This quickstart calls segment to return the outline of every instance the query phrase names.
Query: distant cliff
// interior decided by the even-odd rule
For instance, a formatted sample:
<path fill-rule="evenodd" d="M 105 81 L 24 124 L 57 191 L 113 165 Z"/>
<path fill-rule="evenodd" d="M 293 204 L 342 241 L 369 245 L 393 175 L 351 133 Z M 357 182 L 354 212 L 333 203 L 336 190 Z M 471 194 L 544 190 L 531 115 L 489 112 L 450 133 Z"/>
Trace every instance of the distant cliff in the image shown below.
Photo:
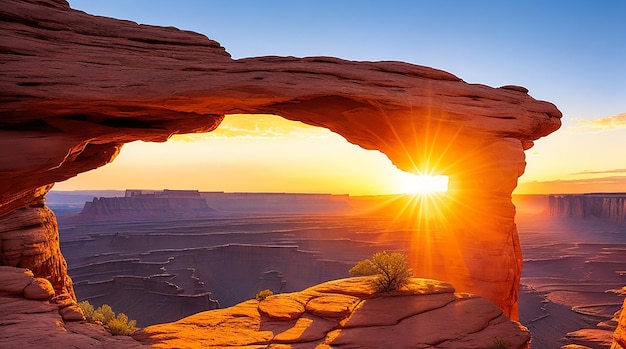
<path fill-rule="evenodd" d="M 86 218 L 107 218 L 112 219 L 116 218 L 149 217 L 201 217 L 208 216 L 215 212 L 214 208 L 209 207 L 204 199 L 200 198 L 170 198 L 148 197 L 114 197 L 112 198 L 95 198 L 90 202 L 86 202 L 80 216 Z"/>
<path fill-rule="evenodd" d="M 98 219 L 161 218 L 202 218 L 227 213 L 284 214 L 297 213 L 301 214 L 330 213 L 345 212 L 351 209 L 348 195 L 285 193 L 235 193 L 213 192 L 200 192 L 196 190 L 166 190 L 160 191 L 134 190 L 126 190 L 124 197 L 94 197 L 92 201 L 85 202 L 84 208 L 79 215 L 79 219 Z"/>
<path fill-rule="evenodd" d="M 605 218 L 620 224 L 624 224 L 626 217 L 626 193 L 595 193 L 591 194 L 549 195 L 549 212 L 551 216 L 578 218 Z"/>

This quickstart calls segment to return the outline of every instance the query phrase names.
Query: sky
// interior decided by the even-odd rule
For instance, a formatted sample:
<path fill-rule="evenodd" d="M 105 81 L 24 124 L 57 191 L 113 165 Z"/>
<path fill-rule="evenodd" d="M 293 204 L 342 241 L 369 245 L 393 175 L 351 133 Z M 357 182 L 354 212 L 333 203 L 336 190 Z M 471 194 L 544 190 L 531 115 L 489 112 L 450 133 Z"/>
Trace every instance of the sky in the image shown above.
<path fill-rule="evenodd" d="M 626 191 L 626 13 L 626 1 L 529 0 L 525 1 L 403 1 L 333 0 L 300 1 L 110 0 L 104 1 L 70 0 L 71 6 L 89 13 L 130 20 L 146 24 L 172 26 L 201 33 L 221 43 L 234 58 L 271 55 L 294 56 L 330 56 L 359 61 L 395 60 L 432 67 L 453 73 L 465 81 L 496 87 L 509 84 L 525 86 L 534 98 L 552 102 L 564 113 L 562 129 L 537 142 L 526 154 L 526 173 L 520 178 L 516 193 L 546 193 Z M 317 192 L 346 193 L 354 195 L 400 192 L 406 189 L 412 177 L 396 169 L 383 154 L 358 148 L 329 131 L 289 122 L 270 116 L 228 116 L 218 133 L 179 137 L 162 144 L 137 142 L 126 145 L 114 163 L 56 185 L 57 190 L 90 189 L 161 188 L 238 191 Z"/>

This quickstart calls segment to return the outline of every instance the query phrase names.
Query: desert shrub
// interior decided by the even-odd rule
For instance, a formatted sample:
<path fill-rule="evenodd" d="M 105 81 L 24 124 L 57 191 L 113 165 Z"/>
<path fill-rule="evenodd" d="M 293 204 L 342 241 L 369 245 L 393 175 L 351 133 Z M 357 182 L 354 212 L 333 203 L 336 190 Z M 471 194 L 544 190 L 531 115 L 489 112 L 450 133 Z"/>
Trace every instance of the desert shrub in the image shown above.
<path fill-rule="evenodd" d="M 266 289 L 261 291 L 255 295 L 255 299 L 260 301 L 263 300 L 269 296 L 273 295 L 273 293 L 270 289 Z"/>
<path fill-rule="evenodd" d="M 135 332 L 137 329 L 135 320 L 129 320 L 127 316 L 123 313 L 119 313 L 116 318 L 109 321 L 106 325 L 110 332 L 114 335 L 129 335 Z"/>
<path fill-rule="evenodd" d="M 353 267 L 348 271 L 350 276 L 368 276 L 380 274 L 374 263 L 370 259 L 366 259 L 359 262 Z"/>
<path fill-rule="evenodd" d="M 508 341 L 498 338 L 496 338 L 490 346 L 483 348 L 486 349 L 508 349 L 511 347 L 511 343 L 508 342 Z"/>
<path fill-rule="evenodd" d="M 92 316 L 92 320 L 95 321 L 99 321 L 106 325 L 107 323 L 115 318 L 115 314 L 111 307 L 107 304 L 103 304 L 102 306 L 97 308 L 94 312 Z"/>
<path fill-rule="evenodd" d="M 87 301 L 83 301 L 78 303 L 79 308 L 82 310 L 85 317 L 88 321 L 92 321 L 92 319 L 94 311 L 94 307 Z"/>
<path fill-rule="evenodd" d="M 99 322 L 105 326 L 113 335 L 129 335 L 135 332 L 137 329 L 135 320 L 129 320 L 126 314 L 122 313 L 116 314 L 109 305 L 105 304 L 95 309 L 88 301 L 83 301 L 78 303 L 78 306 L 82 309 L 86 319 L 91 322 Z"/>
<path fill-rule="evenodd" d="M 383 251 L 374 254 L 371 260 L 367 259 L 359 262 L 348 271 L 351 276 L 362 276 L 377 275 L 376 282 L 377 291 L 382 292 L 397 290 L 406 285 L 413 274 L 411 269 L 408 265 L 408 261 L 406 255 L 400 253 Z"/>

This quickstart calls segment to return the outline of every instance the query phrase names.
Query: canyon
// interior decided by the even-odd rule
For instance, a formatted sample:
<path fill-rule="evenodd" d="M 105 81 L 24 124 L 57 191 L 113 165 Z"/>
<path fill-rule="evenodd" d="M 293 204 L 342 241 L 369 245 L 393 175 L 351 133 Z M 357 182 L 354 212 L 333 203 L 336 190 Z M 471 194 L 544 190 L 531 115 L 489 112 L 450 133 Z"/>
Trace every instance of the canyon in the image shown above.
<path fill-rule="evenodd" d="M 439 235 L 441 244 L 460 248 L 439 250 L 435 267 L 415 270 L 426 278 L 442 278 L 453 283 L 457 291 L 475 293 L 495 303 L 505 315 L 516 320 L 522 260 L 511 194 L 525 168 L 524 153 L 538 139 L 559 129 L 561 113 L 553 104 L 533 99 L 524 87 L 508 85 L 497 88 L 466 82 L 452 74 L 440 70 L 399 62 L 353 62 L 331 57 L 256 57 L 234 60 L 220 44 L 199 34 L 168 27 L 158 27 L 91 15 L 71 9 L 65 0 L 6 0 L 0 10 L 0 54 L 2 65 L 0 84 L 0 145 L 4 150 L 0 156 L 0 265 L 31 270 L 34 277 L 47 279 L 55 293 L 51 301 L 62 309 L 71 309 L 75 294 L 60 247 L 56 216 L 45 206 L 45 195 L 55 183 L 111 162 L 125 143 L 137 140 L 163 142 L 176 133 L 210 132 L 218 127 L 225 114 L 272 114 L 328 129 L 365 149 L 382 151 L 397 167 L 405 171 L 434 170 L 449 177 L 450 202 L 445 211 L 449 224 Z M 424 253 L 416 266 L 431 265 L 419 262 L 436 260 Z"/>
<path fill-rule="evenodd" d="M 626 220 L 626 194 L 620 193 L 590 193 L 587 194 L 551 195 L 549 198 L 549 211 L 552 216 L 590 219 L 594 218 L 599 219 L 608 219 L 622 225 Z"/>
<path fill-rule="evenodd" d="M 411 263 L 418 261 L 425 250 L 413 248 L 424 234 L 437 234 L 444 226 L 432 220 L 429 227 L 412 224 L 411 216 L 390 218 L 389 212 L 397 213 L 411 195 L 395 197 L 395 202 L 390 202 L 390 197 L 336 197 L 352 208 L 336 212 L 331 205 L 326 212 L 320 212 L 315 205 L 321 199 L 329 200 L 327 195 L 227 193 L 209 193 L 213 198 L 221 196 L 220 203 L 233 199 L 234 204 L 215 206 L 220 215 L 209 218 L 169 218 L 155 219 L 150 211 L 129 219 L 128 215 L 102 220 L 77 207 L 74 212 L 90 219 L 75 219 L 66 213 L 59 214 L 61 242 L 77 297 L 97 306 L 106 303 L 136 319 L 141 327 L 172 321 L 210 308 L 209 300 L 217 301 L 221 307 L 230 307 L 254 298 L 260 290 L 269 289 L 277 294 L 296 292 L 330 280 L 345 278 L 351 266 L 381 250 L 406 253 Z M 520 322 L 532 332 L 532 348 L 557 348 L 567 343 L 583 344 L 594 349 L 608 349 L 623 299 L 624 270 L 626 266 L 626 238 L 623 227 L 609 219 L 597 220 L 549 216 L 549 195 L 512 197 L 518 212 L 516 217 L 524 259 L 520 293 Z M 244 205 L 237 211 L 232 211 L 241 196 L 259 198 L 251 201 L 264 202 L 267 197 L 287 202 L 298 200 L 304 207 L 308 196 L 313 208 L 310 213 L 258 211 L 267 205 Z M 79 193 L 52 191 L 51 196 L 84 196 Z M 51 207 L 66 209 L 56 198 Z M 434 242 L 430 245 L 436 250 L 443 247 Z M 439 193 L 439 199 L 444 203 L 445 195 Z M 379 209 L 386 204 L 392 209 Z M 138 202 L 149 200 L 139 196 Z"/>

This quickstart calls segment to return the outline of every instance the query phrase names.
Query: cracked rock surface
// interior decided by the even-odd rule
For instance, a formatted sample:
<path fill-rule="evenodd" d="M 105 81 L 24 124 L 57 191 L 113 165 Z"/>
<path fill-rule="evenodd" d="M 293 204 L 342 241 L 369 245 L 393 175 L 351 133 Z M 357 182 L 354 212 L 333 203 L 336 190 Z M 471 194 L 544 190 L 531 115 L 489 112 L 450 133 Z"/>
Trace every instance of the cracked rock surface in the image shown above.
<path fill-rule="evenodd" d="M 217 348 L 222 347 L 257 348 L 411 348 L 486 348 L 499 341 L 509 343 L 511 348 L 528 348 L 530 337 L 528 330 L 517 322 L 508 319 L 499 308 L 487 299 L 465 293 L 457 293 L 451 284 L 429 279 L 412 279 L 408 286 L 398 292 L 376 293 L 372 276 L 331 281 L 297 292 L 270 296 L 261 301 L 250 300 L 229 308 L 199 313 L 173 323 L 150 326 L 134 335 L 135 340 L 155 348 Z"/>

